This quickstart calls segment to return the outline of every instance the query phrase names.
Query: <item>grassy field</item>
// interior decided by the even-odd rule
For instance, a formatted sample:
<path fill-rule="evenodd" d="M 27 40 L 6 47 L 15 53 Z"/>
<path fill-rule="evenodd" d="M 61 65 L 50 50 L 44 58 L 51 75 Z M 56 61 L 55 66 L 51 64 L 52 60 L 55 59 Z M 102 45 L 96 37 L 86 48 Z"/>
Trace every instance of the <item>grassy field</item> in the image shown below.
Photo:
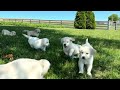
<path fill-rule="evenodd" d="M 26 38 L 23 36 L 22 35 L 22 30 L 26 29 L 31 30 L 32 30 L 36 27 L 18 26 L 0 26 L 0 33 L 2 29 L 7 29 L 12 31 L 13 30 L 17 32 L 17 35 L 13 37 L 9 36 L 4 36 L 0 34 L 0 64 L 11 62 L 8 60 L 1 57 L 5 54 L 13 53 L 12 54 L 14 55 L 14 59 L 23 58 L 27 58 L 40 59 L 45 58 L 43 59 L 48 59 L 51 63 L 51 67 L 49 71 L 45 76 L 45 78 L 50 79 L 87 79 L 89 78 L 86 73 L 86 72 L 82 75 L 78 73 L 78 64 L 77 66 L 78 59 L 72 60 L 66 57 L 63 52 L 61 42 L 60 44 L 60 40 L 62 37 L 69 36 L 74 38 L 77 40 L 73 43 L 83 44 L 85 43 L 85 39 L 89 37 L 89 41 L 93 47 L 97 50 L 97 53 L 95 55 L 92 73 L 93 75 L 93 79 L 119 79 L 120 77 L 120 31 L 116 30 L 82 30 L 66 28 L 39 28 L 41 29 L 41 33 L 39 37 L 40 38 L 46 37 L 49 38 L 50 42 L 50 47 L 48 47 L 46 52 L 35 50 L 30 47 L 28 43 Z"/>

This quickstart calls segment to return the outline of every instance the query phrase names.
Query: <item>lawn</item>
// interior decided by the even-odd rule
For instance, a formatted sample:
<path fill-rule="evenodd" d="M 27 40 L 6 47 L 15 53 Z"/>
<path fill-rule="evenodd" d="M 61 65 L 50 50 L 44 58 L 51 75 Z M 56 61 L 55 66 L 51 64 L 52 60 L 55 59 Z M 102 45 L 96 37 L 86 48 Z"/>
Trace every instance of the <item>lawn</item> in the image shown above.
<path fill-rule="evenodd" d="M 47 74 L 46 73 L 45 78 L 50 79 L 87 79 L 89 78 L 86 73 L 86 72 L 82 75 L 78 73 L 78 64 L 77 66 L 78 59 L 71 60 L 71 59 L 66 57 L 63 52 L 61 42 L 60 44 L 60 39 L 63 37 L 67 36 L 75 38 L 76 41 L 73 43 L 83 44 L 85 43 L 85 39 L 88 38 L 91 44 L 97 51 L 97 53 L 95 55 L 92 72 L 93 76 L 93 79 L 116 79 L 120 78 L 120 30 L 82 30 L 66 28 L 46 28 L 38 27 L 41 29 L 41 33 L 39 37 L 40 38 L 46 37 L 49 38 L 50 42 L 50 46 L 48 47 L 46 52 L 44 52 L 40 50 L 35 50 L 30 47 L 28 43 L 26 38 L 23 36 L 22 35 L 22 30 L 26 29 L 31 30 L 32 30 L 36 27 L 18 26 L 0 26 L 0 33 L 2 29 L 7 29 L 12 31 L 13 30 L 17 32 L 17 35 L 13 37 L 9 36 L 4 36 L 0 34 L 0 64 L 11 62 L 7 59 L 2 58 L 3 55 L 6 54 L 12 53 L 14 55 L 14 59 L 23 58 L 28 58 L 39 59 L 37 60 L 44 58 L 44 59 L 48 59 L 51 63 L 51 67 Z"/>

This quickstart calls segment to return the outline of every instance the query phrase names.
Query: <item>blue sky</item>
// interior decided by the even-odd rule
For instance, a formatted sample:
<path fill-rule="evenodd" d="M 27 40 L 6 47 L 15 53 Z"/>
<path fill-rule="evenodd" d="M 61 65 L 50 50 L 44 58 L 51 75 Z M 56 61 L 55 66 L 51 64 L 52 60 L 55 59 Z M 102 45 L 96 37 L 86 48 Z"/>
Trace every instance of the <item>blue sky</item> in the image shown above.
<path fill-rule="evenodd" d="M 0 11 L 0 18 L 22 18 L 31 19 L 35 19 L 50 20 L 74 20 L 76 13 L 76 11 Z M 94 11 L 95 16 L 95 20 L 98 21 L 106 21 L 111 14 L 118 14 L 119 18 L 120 16 L 120 11 Z"/>

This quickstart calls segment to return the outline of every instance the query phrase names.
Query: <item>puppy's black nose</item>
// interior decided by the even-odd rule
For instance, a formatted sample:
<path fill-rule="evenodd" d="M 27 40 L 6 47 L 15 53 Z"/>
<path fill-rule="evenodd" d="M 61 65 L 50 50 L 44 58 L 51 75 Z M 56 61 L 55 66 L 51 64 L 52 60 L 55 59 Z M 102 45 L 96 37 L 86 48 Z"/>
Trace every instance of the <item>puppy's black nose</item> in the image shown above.
<path fill-rule="evenodd" d="M 84 55 L 82 58 L 83 59 L 85 59 Z"/>
<path fill-rule="evenodd" d="M 64 44 L 64 47 L 66 47 L 66 44 Z"/>

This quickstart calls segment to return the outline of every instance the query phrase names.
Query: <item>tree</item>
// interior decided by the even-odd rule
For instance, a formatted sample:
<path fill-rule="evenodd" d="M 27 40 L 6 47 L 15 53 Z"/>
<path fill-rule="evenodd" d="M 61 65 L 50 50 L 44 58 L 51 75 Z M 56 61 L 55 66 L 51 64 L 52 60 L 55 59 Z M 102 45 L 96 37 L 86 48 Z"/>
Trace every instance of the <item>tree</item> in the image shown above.
<path fill-rule="evenodd" d="M 96 26 L 95 17 L 94 13 L 91 11 L 87 11 L 85 12 L 86 16 L 86 29 L 95 29 Z"/>
<path fill-rule="evenodd" d="M 108 19 L 108 20 L 112 21 L 116 21 L 120 19 L 119 18 L 117 14 L 113 14 L 109 16 Z"/>
<path fill-rule="evenodd" d="M 74 23 L 74 27 L 80 29 L 95 29 L 96 25 L 95 20 L 95 16 L 93 12 L 91 11 L 77 11 Z"/>
<path fill-rule="evenodd" d="M 119 19 L 120 21 L 120 16 Z"/>
<path fill-rule="evenodd" d="M 86 29 L 86 20 L 85 11 L 77 11 L 74 23 L 74 27 L 78 29 Z"/>

